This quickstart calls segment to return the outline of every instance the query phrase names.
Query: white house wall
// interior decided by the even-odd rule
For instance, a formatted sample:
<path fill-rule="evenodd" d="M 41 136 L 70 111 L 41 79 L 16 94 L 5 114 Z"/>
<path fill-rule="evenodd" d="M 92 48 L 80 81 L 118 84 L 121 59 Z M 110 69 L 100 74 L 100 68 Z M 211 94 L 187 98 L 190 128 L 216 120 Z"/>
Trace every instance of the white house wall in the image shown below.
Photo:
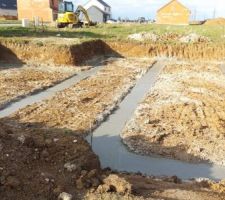
<path fill-rule="evenodd" d="M 111 14 L 110 8 L 106 7 L 99 2 L 100 1 L 94 0 L 89 1 L 86 5 L 85 3 L 84 7 L 86 10 L 93 6 L 96 6 L 97 7 L 106 13 Z"/>

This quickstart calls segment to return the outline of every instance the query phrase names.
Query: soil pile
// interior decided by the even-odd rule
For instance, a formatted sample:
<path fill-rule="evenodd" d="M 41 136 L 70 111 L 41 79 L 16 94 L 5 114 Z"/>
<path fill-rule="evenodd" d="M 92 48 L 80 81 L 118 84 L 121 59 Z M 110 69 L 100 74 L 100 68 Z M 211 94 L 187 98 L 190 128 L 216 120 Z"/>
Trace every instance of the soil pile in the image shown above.
<path fill-rule="evenodd" d="M 156 33 L 140 32 L 142 33 L 137 33 L 129 35 L 127 39 L 139 41 L 144 42 L 142 41 L 161 42 L 167 42 L 171 41 L 185 43 L 196 43 L 209 42 L 210 40 L 210 39 L 204 36 L 199 35 L 195 33 L 192 33 L 187 35 L 183 35 L 174 33 L 170 33 L 170 32 L 160 35 L 154 34 Z"/>
<path fill-rule="evenodd" d="M 29 124 L 30 127 L 31 124 L 50 127 L 65 128 L 75 131 L 78 134 L 84 134 L 93 129 L 109 115 L 116 107 L 123 98 L 135 84 L 138 78 L 147 72 L 154 62 L 153 60 L 145 59 L 117 59 L 115 60 L 109 60 L 103 63 L 103 68 L 97 74 L 79 82 L 79 83 L 63 91 L 58 93 L 52 98 L 36 104 L 27 107 L 19 111 L 12 117 L 18 121 Z"/>
<path fill-rule="evenodd" d="M 159 40 L 159 36 L 153 33 L 141 32 L 143 33 L 138 33 L 132 34 L 128 36 L 128 39 L 132 40 L 141 41 L 150 41 L 155 42 Z"/>
<path fill-rule="evenodd" d="M 210 42 L 210 39 L 204 36 L 201 36 L 195 33 L 191 33 L 191 34 L 184 36 L 183 36 L 178 40 L 182 43 L 197 43 L 206 42 Z"/>
<path fill-rule="evenodd" d="M 22 127 L 13 128 L 0 123 L 0 191 L 2 200 L 17 199 L 23 200 L 28 199 L 56 199 L 61 193 L 65 192 L 71 194 L 74 198 L 79 197 L 81 189 L 93 187 L 100 184 L 100 176 L 99 178 L 100 166 L 99 162 L 87 142 L 82 138 L 66 134 L 60 130 L 51 131 L 35 130 L 20 128 Z"/>
<path fill-rule="evenodd" d="M 133 151 L 143 154 L 159 154 L 163 156 L 171 157 L 177 159 L 196 162 L 201 161 L 207 161 L 221 165 L 225 165 L 225 149 L 224 145 L 225 141 L 225 100 L 225 77 L 217 65 L 210 64 L 201 64 L 186 63 L 182 64 L 174 64 L 166 66 L 155 85 L 142 103 L 138 107 L 132 120 L 126 126 L 123 132 L 122 137 L 125 144 Z"/>
<path fill-rule="evenodd" d="M 219 184 L 209 180 L 197 180 L 181 181 L 177 176 L 169 177 L 145 177 L 140 175 L 134 174 L 110 174 L 104 173 L 108 175 L 107 176 L 106 180 L 110 180 L 106 183 L 104 183 L 98 187 L 98 189 L 93 192 L 88 192 L 84 199 L 87 200 L 97 200 L 101 199 L 108 200 L 114 199 L 133 200 L 145 200 L 143 199 L 154 200 L 170 199 L 177 200 L 188 200 L 192 199 L 201 200 L 224 200 L 225 195 L 224 191 L 225 187 L 222 180 Z M 117 191 L 119 187 L 123 188 L 122 192 Z M 99 188 L 105 188 L 106 190 L 105 192 L 101 192 L 104 190 L 99 190 Z M 220 190 L 212 188 L 217 186 L 221 188 Z M 106 193 L 109 184 L 111 189 Z M 127 190 L 127 188 L 131 188 L 131 191 Z M 124 191 L 128 191 L 125 194 Z"/>
<path fill-rule="evenodd" d="M 225 18 L 218 18 L 214 19 L 210 19 L 208 20 L 203 24 L 208 25 L 218 25 L 225 26 Z"/>

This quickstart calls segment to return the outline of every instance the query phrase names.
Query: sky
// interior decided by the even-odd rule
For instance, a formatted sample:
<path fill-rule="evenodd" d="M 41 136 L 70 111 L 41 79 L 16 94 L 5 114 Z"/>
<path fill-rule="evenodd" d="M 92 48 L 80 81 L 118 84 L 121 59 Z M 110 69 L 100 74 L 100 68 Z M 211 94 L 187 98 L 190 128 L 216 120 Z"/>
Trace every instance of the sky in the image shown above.
<path fill-rule="evenodd" d="M 156 11 L 161 7 L 170 1 L 171 0 L 105 0 L 112 8 L 112 18 L 117 19 L 120 17 L 124 18 L 135 19 L 139 17 L 144 17 L 147 19 L 155 19 Z M 225 17 L 225 0 L 180 0 L 180 2 L 186 6 L 192 11 L 192 15 L 191 18 L 194 19 L 198 20 L 202 20 L 215 17 Z M 76 5 L 81 5 L 85 4 L 88 0 L 72 0 L 75 4 Z"/>

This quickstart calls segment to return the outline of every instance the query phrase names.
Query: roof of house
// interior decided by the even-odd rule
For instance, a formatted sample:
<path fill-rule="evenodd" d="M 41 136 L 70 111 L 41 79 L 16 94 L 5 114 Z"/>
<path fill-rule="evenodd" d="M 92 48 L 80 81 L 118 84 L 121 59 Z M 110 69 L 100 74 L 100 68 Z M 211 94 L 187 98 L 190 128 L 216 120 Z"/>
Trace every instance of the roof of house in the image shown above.
<path fill-rule="evenodd" d="M 0 7 L 1 9 L 16 10 L 17 8 L 17 0 L 1 0 L 0 3 Z"/>
<path fill-rule="evenodd" d="M 180 7 L 182 7 L 188 11 L 189 12 L 191 11 L 185 6 L 177 0 L 172 0 L 158 10 L 157 12 L 161 11 L 163 9 L 171 4 L 171 3 L 176 2 L 182 6 Z"/>
<path fill-rule="evenodd" d="M 106 7 L 112 7 L 105 2 L 106 1 L 101 0 L 97 0 L 97 1 Z M 91 1 L 93 0 L 90 0 L 88 3 Z"/>
<path fill-rule="evenodd" d="M 105 2 L 102 0 L 98 0 L 100 3 L 107 7 L 110 7 L 110 5 L 109 5 Z"/>

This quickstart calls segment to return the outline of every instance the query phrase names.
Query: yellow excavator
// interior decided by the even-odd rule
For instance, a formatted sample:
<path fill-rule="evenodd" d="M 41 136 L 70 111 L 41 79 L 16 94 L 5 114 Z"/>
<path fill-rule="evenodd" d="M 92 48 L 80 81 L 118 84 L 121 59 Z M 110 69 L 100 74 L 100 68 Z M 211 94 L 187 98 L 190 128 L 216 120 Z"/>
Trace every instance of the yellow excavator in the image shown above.
<path fill-rule="evenodd" d="M 59 2 L 58 12 L 58 16 L 56 22 L 57 27 L 60 28 L 68 27 L 73 28 L 79 28 L 85 26 L 93 26 L 97 24 L 95 23 L 93 23 L 90 19 L 86 10 L 82 6 L 78 6 L 75 12 L 74 11 L 74 6 L 72 2 L 69 2 L 65 1 L 63 2 Z M 82 12 L 86 20 L 85 22 L 80 21 L 80 16 Z"/>

